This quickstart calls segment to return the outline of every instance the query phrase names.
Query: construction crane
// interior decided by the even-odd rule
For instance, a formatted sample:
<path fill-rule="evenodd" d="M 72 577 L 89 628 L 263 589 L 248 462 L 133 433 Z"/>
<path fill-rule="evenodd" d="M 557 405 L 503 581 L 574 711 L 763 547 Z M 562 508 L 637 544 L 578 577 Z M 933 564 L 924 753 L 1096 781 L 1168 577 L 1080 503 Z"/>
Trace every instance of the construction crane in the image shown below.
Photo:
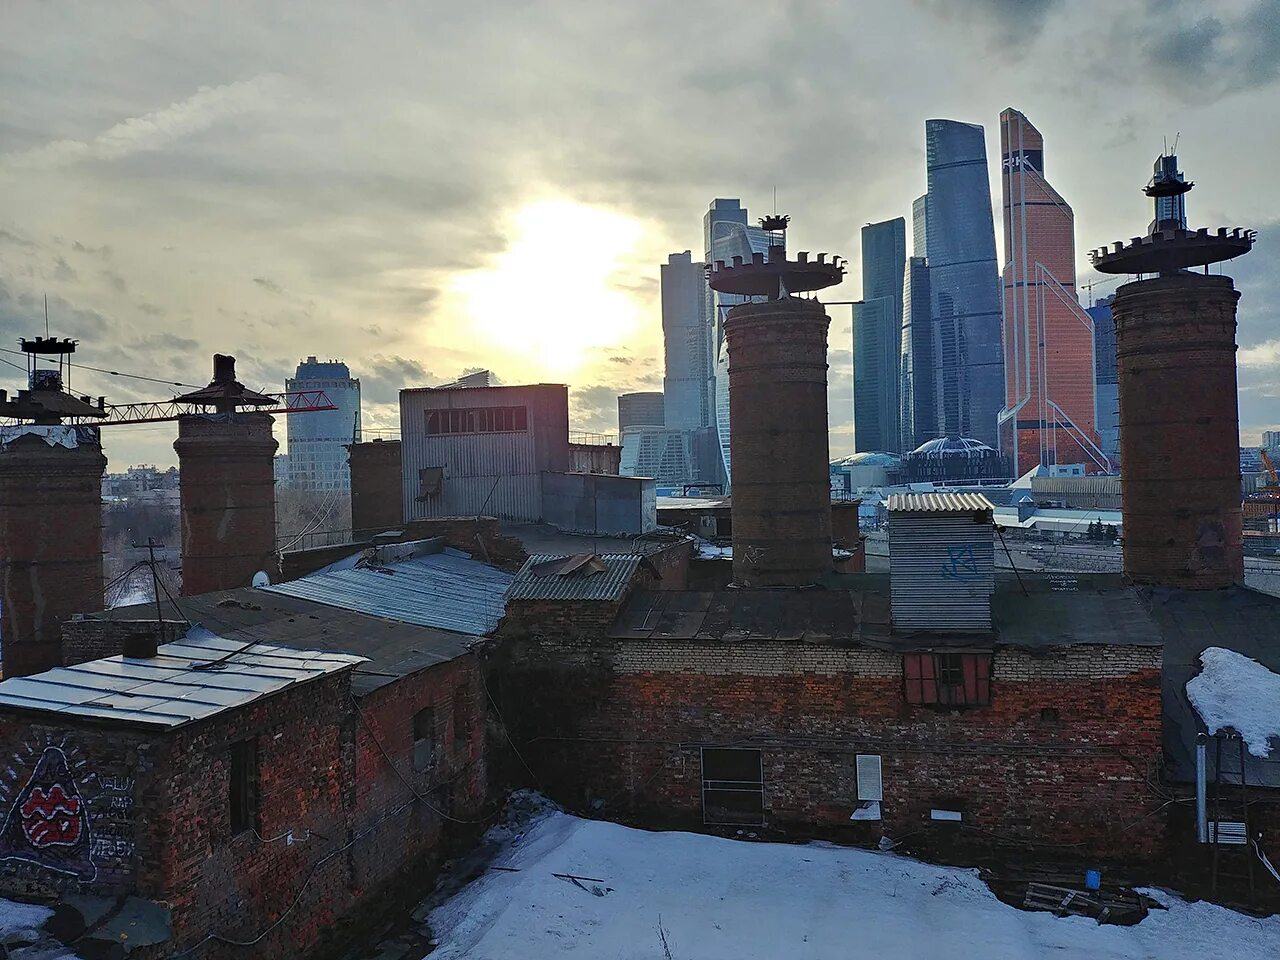
<path fill-rule="evenodd" d="M 24 421 L 98 427 L 175 421 L 184 416 L 205 414 L 210 403 L 202 398 L 213 386 L 173 399 L 121 404 L 107 404 L 104 397 L 75 396 L 63 387 L 70 387 L 70 358 L 78 343 L 72 339 L 38 338 L 20 341 L 23 353 L 28 354 L 28 390 L 19 390 L 13 398 L 0 389 L 0 426 L 12 426 Z M 322 389 L 266 394 L 252 392 L 234 380 L 234 360 L 230 360 L 225 387 L 236 395 L 245 394 L 260 413 L 287 414 L 329 411 L 338 409 Z M 57 369 L 38 368 L 37 357 L 54 356 L 58 358 Z"/>
<path fill-rule="evenodd" d="M 1270 456 L 1265 448 L 1259 448 L 1260 457 L 1267 475 L 1270 482 L 1264 488 L 1280 491 L 1280 476 L 1278 476 L 1276 468 Z"/>

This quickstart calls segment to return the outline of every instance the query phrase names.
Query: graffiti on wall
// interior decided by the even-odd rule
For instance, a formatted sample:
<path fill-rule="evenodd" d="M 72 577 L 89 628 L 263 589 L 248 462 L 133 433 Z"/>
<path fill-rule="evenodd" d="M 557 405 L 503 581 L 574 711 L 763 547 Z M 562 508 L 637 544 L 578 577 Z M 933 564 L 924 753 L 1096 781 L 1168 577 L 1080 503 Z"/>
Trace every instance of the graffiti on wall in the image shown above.
<path fill-rule="evenodd" d="M 15 756 L 16 766 L 7 770 L 10 787 L 2 808 L 4 817 L 0 832 L 0 862 L 24 863 L 85 882 L 94 881 L 103 868 L 117 875 L 131 873 L 133 852 L 133 779 L 124 776 L 98 775 L 64 743 L 30 748 L 26 756 Z"/>
<path fill-rule="evenodd" d="M 44 749 L 32 773 L 11 804 L 0 832 L 0 859 L 21 860 L 84 880 L 94 880 L 97 871 L 91 853 L 91 831 L 88 804 L 84 798 L 65 754 L 60 747 L 50 746 Z"/>

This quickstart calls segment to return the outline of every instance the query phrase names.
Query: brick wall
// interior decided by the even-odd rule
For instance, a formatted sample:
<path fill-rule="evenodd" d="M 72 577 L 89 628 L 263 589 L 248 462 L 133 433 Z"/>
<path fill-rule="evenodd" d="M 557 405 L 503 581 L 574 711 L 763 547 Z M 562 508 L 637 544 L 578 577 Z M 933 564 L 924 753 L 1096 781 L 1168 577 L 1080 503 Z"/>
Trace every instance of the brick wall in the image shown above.
<path fill-rule="evenodd" d="M 1157 807 L 1146 781 L 1161 753 L 1160 650 L 1152 648 L 1080 647 L 1044 653 L 1002 650 L 992 658 L 992 705 L 949 711 L 905 704 L 900 654 L 872 649 L 823 647 L 787 642 L 723 643 L 628 641 L 573 644 L 509 640 L 494 656 L 492 686 L 518 745 L 542 784 L 575 809 L 657 825 L 699 828 L 702 821 L 700 750 L 703 746 L 753 746 L 762 750 L 767 826 L 782 832 L 870 843 L 886 835 L 981 848 L 996 840 L 1066 844 L 1058 853 L 1141 859 L 1157 854 L 1163 825 L 1158 815 L 1128 826 Z M 885 794 L 882 823 L 850 822 L 856 802 L 855 756 L 863 752 L 882 756 Z M 949 836 L 930 820 L 931 807 L 964 808 L 965 826 Z"/>
<path fill-rule="evenodd" d="M 63 625 L 61 645 L 61 662 L 64 667 L 122 654 L 126 639 L 143 634 L 153 639 L 159 644 L 170 642 L 187 629 L 184 622 L 165 620 L 163 630 L 159 629 L 155 620 L 103 620 L 92 618 L 67 620 Z"/>
<path fill-rule="evenodd" d="M 1 830 L 0 895 L 53 895 L 69 891 L 135 895 L 170 905 L 174 935 L 158 956 L 202 945 L 197 957 L 296 957 L 319 947 L 337 949 L 346 934 L 365 929 L 426 889 L 405 880 L 428 878 L 446 852 L 473 837 L 487 802 L 483 693 L 475 658 L 468 655 L 391 683 L 354 703 L 347 672 L 303 683 L 242 707 L 169 731 L 108 726 L 82 719 L 46 724 L 15 712 L 0 713 L 0 747 L 16 758 L 0 800 L 8 811 L 31 784 L 70 783 L 87 810 L 82 843 L 39 849 L 11 816 Z M 257 821 L 250 829 L 233 833 L 231 814 L 231 747 L 251 738 L 258 751 Z M 428 770 L 414 772 L 414 715 L 425 706 L 434 708 L 438 762 Z M 429 802 L 418 800 L 382 754 L 383 749 Z M 204 939 L 258 940 L 251 950 Z"/>

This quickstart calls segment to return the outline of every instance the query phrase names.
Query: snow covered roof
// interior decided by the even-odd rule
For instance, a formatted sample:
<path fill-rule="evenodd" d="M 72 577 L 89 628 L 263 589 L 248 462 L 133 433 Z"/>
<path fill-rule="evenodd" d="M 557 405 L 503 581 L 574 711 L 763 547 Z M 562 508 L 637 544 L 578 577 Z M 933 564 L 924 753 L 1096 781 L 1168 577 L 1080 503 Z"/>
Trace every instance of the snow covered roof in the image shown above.
<path fill-rule="evenodd" d="M 347 654 L 279 647 L 223 638 L 198 625 L 180 640 L 160 646 L 155 657 L 140 658 L 116 656 L 0 681 L 0 707 L 56 713 L 61 715 L 118 721 L 171 729 L 190 722 L 203 719 L 281 691 L 291 686 L 356 666 L 366 658 Z"/>
<path fill-rule="evenodd" d="M 1280 738 L 1280 675 L 1247 656 L 1221 647 L 1209 647 L 1200 654 L 1203 671 L 1186 683 L 1187 695 L 1209 732 L 1214 734 L 1232 729 L 1241 736 L 1253 757 L 1266 758 L 1271 754 L 1271 738 Z"/>

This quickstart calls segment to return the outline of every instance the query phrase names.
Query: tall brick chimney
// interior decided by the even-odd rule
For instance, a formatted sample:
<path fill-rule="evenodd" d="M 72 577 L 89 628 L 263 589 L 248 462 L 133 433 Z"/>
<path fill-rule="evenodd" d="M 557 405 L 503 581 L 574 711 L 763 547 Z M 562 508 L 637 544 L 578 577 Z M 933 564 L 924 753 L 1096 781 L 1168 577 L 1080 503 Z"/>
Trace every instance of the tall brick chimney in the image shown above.
<path fill-rule="evenodd" d="M 1112 307 L 1116 325 L 1120 414 L 1124 571 L 1133 582 L 1202 590 L 1228 586 L 1243 579 L 1243 562 L 1236 364 L 1236 306 L 1239 296 L 1229 277 L 1207 275 L 1208 266 L 1249 252 L 1256 234 L 1249 230 L 1188 231 L 1185 218 L 1185 195 L 1194 185 L 1183 180 L 1174 157 L 1161 156 L 1146 192 L 1155 199 L 1156 214 L 1148 236 L 1091 253 L 1095 267 L 1102 272 L 1158 275 L 1119 286 Z M 1189 268 L 1202 266 L 1206 273 L 1191 273 Z"/>
<path fill-rule="evenodd" d="M 255 573 L 263 569 L 275 580 L 278 572 L 275 545 L 275 498 L 273 460 L 278 444 L 272 435 L 273 418 L 266 414 L 241 411 L 239 407 L 275 404 L 273 399 L 249 390 L 235 380 L 234 357 L 216 355 L 213 380 L 207 387 L 177 399 L 206 407 L 210 412 L 180 417 L 179 435 L 174 447 L 179 456 L 182 545 L 182 594 L 190 595 L 249 586 Z"/>
<path fill-rule="evenodd" d="M 762 221 L 762 228 L 778 232 L 767 258 L 757 252 L 749 263 L 736 256 L 730 265 L 718 260 L 709 273 L 710 287 L 720 292 L 767 299 L 737 304 L 729 310 L 724 326 L 729 358 L 730 462 L 732 473 L 733 576 L 736 584 L 746 587 L 810 586 L 833 569 L 827 409 L 827 334 L 829 319 L 820 302 L 793 295 L 840 283 L 844 268 L 823 254 L 813 263 L 802 253 L 796 261 L 787 261 L 780 235 L 788 219 L 776 216 Z"/>
<path fill-rule="evenodd" d="M 76 341 L 46 337 L 20 341 L 28 359 L 28 386 L 11 399 L 0 390 L 0 415 L 26 422 L 0 429 L 0 642 L 3 648 L 3 672 L 6 677 L 29 675 L 61 665 L 62 623 L 74 615 L 103 609 L 102 520 L 101 479 L 106 465 L 97 427 L 64 425 L 64 417 L 81 419 L 106 416 L 100 405 L 96 406 L 67 392 Z M 39 362 L 56 363 L 58 368 L 40 367 Z"/>

